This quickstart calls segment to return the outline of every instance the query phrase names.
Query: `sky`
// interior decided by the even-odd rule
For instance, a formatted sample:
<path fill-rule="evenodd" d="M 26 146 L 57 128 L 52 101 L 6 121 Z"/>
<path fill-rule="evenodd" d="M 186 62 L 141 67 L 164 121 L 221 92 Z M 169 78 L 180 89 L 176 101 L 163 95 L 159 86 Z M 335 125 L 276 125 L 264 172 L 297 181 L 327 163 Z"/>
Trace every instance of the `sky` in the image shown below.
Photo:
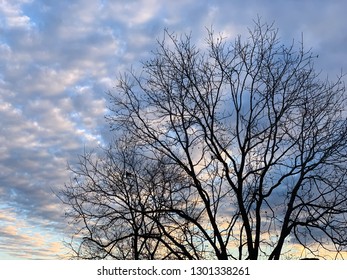
<path fill-rule="evenodd" d="M 264 22 L 273 23 L 279 30 L 279 36 L 284 43 L 291 43 L 293 39 L 300 42 L 303 37 L 305 47 L 320 55 L 314 67 L 332 79 L 342 71 L 347 73 L 347 15 L 347 0 L 191 0 L 123 0 L 0 0 L 0 259 L 63 259 L 66 252 L 62 242 L 70 240 L 70 230 L 64 217 L 64 208 L 55 194 L 68 182 L 71 175 L 67 169 L 67 164 L 76 162 L 77 155 L 107 143 L 112 135 L 104 118 L 107 113 L 108 99 L 107 92 L 114 90 L 119 74 L 133 67 L 139 67 L 139 62 L 145 60 L 155 47 L 156 39 L 160 39 L 165 28 L 177 33 L 190 33 L 197 41 L 206 37 L 206 27 L 211 27 L 231 40 L 239 34 L 246 34 L 247 28 L 253 26 L 253 20 L 259 16 Z"/>

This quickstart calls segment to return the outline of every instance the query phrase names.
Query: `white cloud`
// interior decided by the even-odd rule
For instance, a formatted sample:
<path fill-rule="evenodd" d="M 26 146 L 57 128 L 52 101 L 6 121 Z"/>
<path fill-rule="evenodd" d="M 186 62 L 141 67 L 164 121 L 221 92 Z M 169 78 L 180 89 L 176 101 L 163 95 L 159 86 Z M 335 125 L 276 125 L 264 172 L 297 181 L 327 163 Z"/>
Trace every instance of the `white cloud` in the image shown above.
<path fill-rule="evenodd" d="M 20 5 L 31 2 L 32 1 L 26 1 L 14 0 L 16 1 L 1 0 L 0 3 L 0 14 L 3 14 L 5 21 L 6 26 L 11 29 L 12 28 L 30 28 L 30 18 L 22 13 L 20 6 Z"/>
<path fill-rule="evenodd" d="M 140 25 L 143 25 L 159 17 L 158 13 L 163 6 L 163 2 L 156 0 L 149 0 L 145 1 L 141 0 L 135 0 L 133 1 L 128 1 L 125 3 L 121 1 L 115 1 L 111 3 L 101 12 L 105 12 L 108 18 L 116 17 L 116 19 L 126 25 L 130 28 Z"/>
<path fill-rule="evenodd" d="M 66 248 L 64 248 L 62 242 L 63 236 L 54 236 L 49 230 L 42 228 L 38 231 L 38 227 L 28 221 L 27 221 L 17 214 L 15 209 L 11 208 L 3 208 L 2 211 L 5 215 L 0 215 L 0 234 L 2 238 L 0 240 L 0 259 L 5 258 L 9 258 L 14 259 L 18 258 L 23 259 L 53 259 L 61 257 L 61 259 L 66 252 Z"/>

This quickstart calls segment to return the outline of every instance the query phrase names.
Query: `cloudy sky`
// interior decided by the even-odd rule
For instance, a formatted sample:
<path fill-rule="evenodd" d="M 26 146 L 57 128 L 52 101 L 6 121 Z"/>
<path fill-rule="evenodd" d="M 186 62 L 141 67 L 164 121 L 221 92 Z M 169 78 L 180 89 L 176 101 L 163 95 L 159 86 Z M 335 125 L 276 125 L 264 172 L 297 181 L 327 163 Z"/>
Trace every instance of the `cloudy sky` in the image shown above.
<path fill-rule="evenodd" d="M 301 40 L 302 33 L 305 45 L 320 56 L 315 66 L 333 79 L 341 70 L 347 73 L 347 19 L 346 15 L 347 1 L 337 0 L 179 0 L 0 0 L 0 259 L 56 259 L 62 257 L 64 252 L 62 241 L 69 240 L 68 228 L 64 220 L 62 206 L 54 193 L 70 179 L 66 167 L 68 162 L 73 163 L 84 149 L 90 149 L 106 142 L 110 134 L 104 119 L 108 102 L 106 92 L 113 89 L 118 74 L 145 59 L 155 45 L 155 39 L 161 37 L 164 28 L 180 33 L 191 32 L 194 38 L 199 39 L 206 35 L 205 27 L 213 26 L 215 31 L 222 32 L 231 39 L 236 35 L 245 33 L 257 16 L 270 23 L 274 21 L 284 42 L 289 42 L 293 39 Z"/>

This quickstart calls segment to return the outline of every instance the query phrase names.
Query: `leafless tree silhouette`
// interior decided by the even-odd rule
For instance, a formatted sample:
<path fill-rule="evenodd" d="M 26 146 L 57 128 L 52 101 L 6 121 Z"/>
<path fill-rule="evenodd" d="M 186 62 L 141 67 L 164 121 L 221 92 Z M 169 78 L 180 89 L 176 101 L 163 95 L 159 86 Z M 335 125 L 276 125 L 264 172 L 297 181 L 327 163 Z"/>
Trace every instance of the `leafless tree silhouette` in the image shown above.
<path fill-rule="evenodd" d="M 313 65 L 314 55 L 309 51 L 305 51 L 302 43 L 286 46 L 281 44 L 274 27 L 257 21 L 245 41 L 240 36 L 231 42 L 209 29 L 204 50 L 195 46 L 190 35 L 178 36 L 167 31 L 149 61 L 144 62 L 140 74 L 132 70 L 120 77 L 117 90 L 110 93 L 111 114 L 107 116 L 112 128 L 129 136 L 128 145 L 116 143 L 117 147 L 107 150 L 105 158 L 93 160 L 87 155 L 81 157 L 80 169 L 73 172 L 79 177 L 65 188 L 65 202 L 72 206 L 70 214 L 78 223 L 83 240 L 76 252 L 78 257 L 95 258 L 110 257 L 124 259 L 128 258 L 221 259 L 279 259 L 290 247 L 288 243 L 303 247 L 314 257 L 324 258 L 324 254 L 334 252 L 337 258 L 347 245 L 347 229 L 346 224 L 347 202 L 346 173 L 347 145 L 346 98 L 342 75 L 334 82 L 320 78 Z"/>

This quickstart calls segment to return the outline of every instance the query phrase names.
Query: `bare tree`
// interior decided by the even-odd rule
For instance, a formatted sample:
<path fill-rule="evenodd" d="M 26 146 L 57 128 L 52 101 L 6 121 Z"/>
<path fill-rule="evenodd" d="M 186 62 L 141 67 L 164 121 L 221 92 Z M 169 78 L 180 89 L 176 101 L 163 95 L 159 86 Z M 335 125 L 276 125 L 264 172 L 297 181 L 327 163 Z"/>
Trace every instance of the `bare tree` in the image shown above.
<path fill-rule="evenodd" d="M 194 195 L 190 189 L 190 182 L 178 167 L 171 164 L 169 158 L 162 156 L 154 160 L 142 154 L 132 144 L 130 138 L 118 140 L 102 152 L 86 152 L 80 157 L 76 167 L 68 167 L 73 174 L 73 178 L 59 195 L 64 204 L 69 206 L 66 216 L 74 226 L 76 230 L 71 241 L 67 244 L 73 252 L 73 258 L 86 259 L 197 259 L 202 257 L 202 250 L 196 249 L 198 236 L 195 232 L 189 219 L 198 219 L 199 211 L 192 202 Z M 190 218 L 182 221 L 181 215 L 185 215 Z M 193 235 L 195 240 L 191 240 Z"/>
<path fill-rule="evenodd" d="M 131 195 L 135 197 L 136 205 L 127 202 L 124 211 L 133 212 L 134 219 L 100 213 L 105 229 L 115 228 L 114 236 L 110 236 L 108 231 L 103 232 L 99 239 L 110 241 L 105 245 L 112 246 L 122 232 L 119 228 L 111 226 L 125 219 L 130 226 L 133 241 L 136 233 L 143 243 L 128 244 L 133 251 L 139 249 L 147 251 L 141 257 L 198 259 L 205 258 L 228 259 L 278 259 L 298 245 L 310 252 L 310 256 L 324 258 L 330 251 L 338 255 L 347 247 L 346 215 L 347 211 L 346 162 L 347 133 L 345 88 L 340 75 L 335 82 L 320 78 L 313 65 L 314 57 L 310 51 L 305 51 L 302 44 L 282 45 L 274 28 L 258 21 L 245 42 L 239 36 L 232 43 L 208 30 L 205 49 L 199 49 L 192 42 L 191 35 L 177 36 L 167 31 L 150 60 L 144 63 L 140 74 L 132 71 L 119 78 L 118 91 L 110 93 L 112 114 L 107 117 L 112 127 L 131 136 L 136 152 L 143 157 L 136 169 L 136 183 L 119 184 L 124 193 L 131 186 Z M 81 175 L 91 174 L 88 179 L 95 185 L 94 175 L 120 164 L 115 160 L 102 166 L 86 167 Z M 82 185 L 70 186 L 72 201 L 76 201 L 75 212 L 84 223 L 86 212 L 93 213 L 94 209 L 87 210 L 79 208 L 84 200 L 89 204 L 89 197 L 80 201 L 74 200 L 78 195 L 72 191 Z M 149 174 L 161 173 L 160 181 L 143 175 L 144 169 Z M 94 198 L 103 193 L 106 198 L 110 195 L 101 188 L 95 191 Z M 94 233 L 85 222 L 84 228 L 91 237 Z M 104 201 L 95 201 L 93 208 L 101 208 Z M 131 156 L 126 155 L 121 162 L 131 162 Z M 100 240 L 92 245 L 107 248 Z M 139 183 L 139 178 L 146 178 L 146 183 Z M 110 170 L 112 174 L 125 172 Z M 147 248 L 148 243 L 155 251 Z"/>

